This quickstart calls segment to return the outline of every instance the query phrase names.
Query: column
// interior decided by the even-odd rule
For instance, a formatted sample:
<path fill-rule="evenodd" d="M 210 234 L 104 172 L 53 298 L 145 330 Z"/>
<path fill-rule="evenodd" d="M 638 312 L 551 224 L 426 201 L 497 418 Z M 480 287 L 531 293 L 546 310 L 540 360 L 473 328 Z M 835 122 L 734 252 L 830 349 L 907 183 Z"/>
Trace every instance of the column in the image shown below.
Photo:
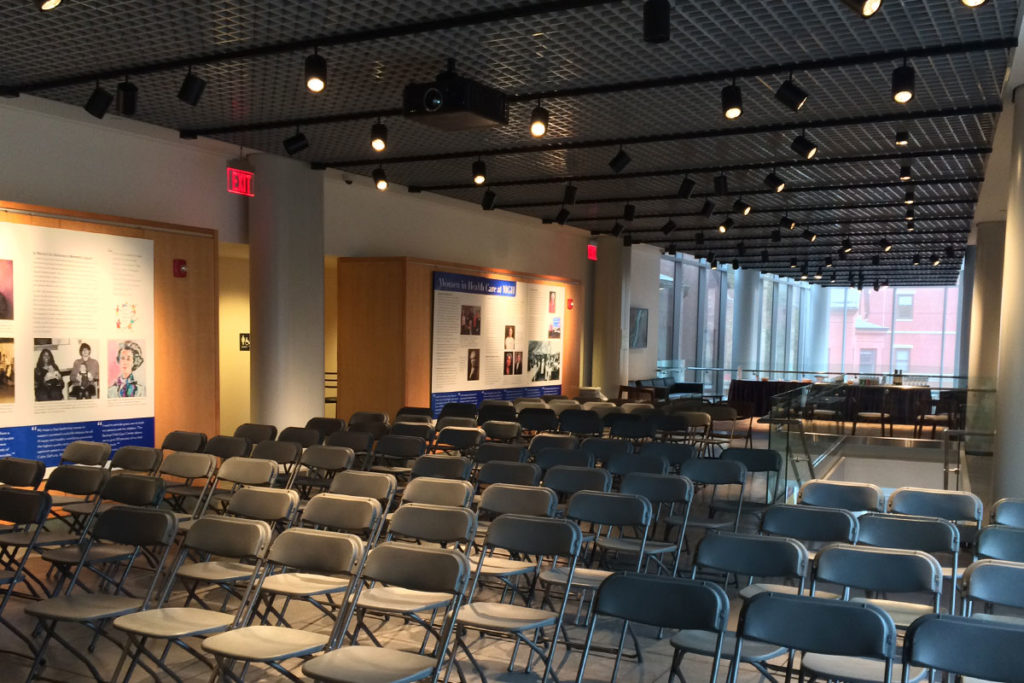
<path fill-rule="evenodd" d="M 611 398 L 617 397 L 619 385 L 625 385 L 628 375 L 628 328 L 630 247 L 624 247 L 619 239 L 609 236 L 599 236 L 598 241 L 598 259 L 595 269 L 593 305 L 594 313 L 593 328 L 594 334 L 593 349 L 592 382 Z"/>
<path fill-rule="evenodd" d="M 996 430 L 993 491 L 995 499 L 1007 496 L 1019 496 L 1024 489 L 1024 423 L 1020 411 L 1024 398 L 1024 318 L 1020 304 L 1024 295 L 1024 105 L 1004 108 L 1003 116 L 1013 116 L 1013 140 L 1011 152 L 1008 202 L 1005 234 L 997 382 Z M 1024 91 L 1019 86 L 1014 92 L 1014 98 L 1024 95 Z"/>
<path fill-rule="evenodd" d="M 990 432 L 995 430 L 996 406 L 1001 397 L 988 392 L 996 388 L 1000 349 L 1000 325 L 1003 277 L 1004 245 L 1006 225 L 1003 221 L 977 224 L 974 252 L 974 273 L 971 297 L 971 313 L 969 333 L 968 387 L 968 400 L 966 412 L 966 426 L 969 431 Z M 969 437 L 967 445 L 968 451 L 991 453 L 994 446 L 991 438 Z"/>
<path fill-rule="evenodd" d="M 962 279 L 958 302 L 960 311 L 960 317 L 958 323 L 957 347 L 955 365 L 955 374 L 963 376 L 969 376 L 970 344 L 970 327 L 972 315 L 974 282 L 976 269 L 975 265 L 977 247 L 973 245 L 968 245 L 965 250 Z"/>
<path fill-rule="evenodd" d="M 829 314 L 830 293 L 828 288 L 813 285 L 810 289 L 806 309 L 802 311 L 802 316 L 800 350 L 800 371 L 806 374 L 814 374 L 826 372 L 828 368 Z"/>
<path fill-rule="evenodd" d="M 271 155 L 262 154 L 250 157 L 255 173 L 255 195 L 250 202 L 248 220 L 250 249 L 251 413 L 253 421 L 285 426 L 302 426 L 309 418 L 324 415 L 324 275 L 323 176 L 301 162 Z"/>
<path fill-rule="evenodd" d="M 756 270 L 742 268 L 736 272 L 734 283 L 732 356 L 729 367 L 743 369 L 744 374 L 758 368 L 757 348 L 761 325 L 761 273 Z"/>

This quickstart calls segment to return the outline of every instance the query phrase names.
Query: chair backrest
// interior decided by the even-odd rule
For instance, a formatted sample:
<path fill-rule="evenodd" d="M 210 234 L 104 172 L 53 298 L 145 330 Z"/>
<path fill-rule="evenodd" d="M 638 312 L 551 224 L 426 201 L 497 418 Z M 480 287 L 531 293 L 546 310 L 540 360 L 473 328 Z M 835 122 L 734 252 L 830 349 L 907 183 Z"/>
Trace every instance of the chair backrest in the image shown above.
<path fill-rule="evenodd" d="M 565 558 L 576 557 L 582 545 L 582 532 L 576 523 L 563 519 L 513 514 L 506 514 L 495 518 L 488 527 L 485 543 L 487 546 L 499 548 L 512 552 L 535 556 L 557 556 Z"/>
<path fill-rule="evenodd" d="M 846 545 L 825 546 L 815 557 L 815 581 L 824 581 L 850 588 L 857 588 L 869 591 L 914 593 L 925 592 L 938 596 L 942 588 L 942 569 L 937 560 L 929 554 L 921 551 Z"/>
<path fill-rule="evenodd" d="M 773 505 L 764 510 L 761 525 L 762 533 L 793 538 L 803 541 L 821 542 L 856 543 L 858 530 L 856 517 L 850 511 L 833 508 L 823 508 L 808 506 L 784 505 Z"/>
<path fill-rule="evenodd" d="M 48 518 L 52 501 L 51 495 L 44 491 L 5 487 L 0 487 L 0 520 L 15 525 L 40 525 Z"/>
<path fill-rule="evenodd" d="M 277 441 L 284 442 L 291 442 L 299 444 L 302 448 L 321 443 L 323 439 L 321 437 L 320 432 L 315 429 L 292 426 L 282 429 L 277 438 Z"/>
<path fill-rule="evenodd" d="M 411 480 L 406 487 L 402 497 L 403 503 L 418 503 L 435 505 L 465 507 L 472 503 L 474 488 L 468 481 L 424 476 Z"/>
<path fill-rule="evenodd" d="M 538 486 L 525 486 L 510 484 L 497 483 L 487 487 L 482 493 L 479 508 L 481 513 L 486 512 L 497 515 L 504 514 L 514 514 L 553 517 L 556 510 L 558 501 L 556 493 L 552 489 Z"/>
<path fill-rule="evenodd" d="M 1024 647 L 1024 625 L 1013 624 L 946 615 L 925 615 L 917 619 L 907 630 L 904 641 L 904 669 L 909 670 L 908 664 L 978 679 L 997 681 L 1022 681 L 1019 653 Z M 909 679 L 904 675 L 904 683 Z"/>
<path fill-rule="evenodd" d="M 662 473 L 631 472 L 624 476 L 619 488 L 619 492 L 643 496 L 654 505 L 688 504 L 692 501 L 694 493 L 694 485 L 689 479 L 675 475 Z"/>
<path fill-rule="evenodd" d="M 470 575 L 469 563 L 464 553 L 455 550 L 433 548 L 400 542 L 384 542 L 369 551 L 363 574 L 366 579 L 413 590 L 459 594 L 464 590 Z"/>
<path fill-rule="evenodd" d="M 509 442 L 519 438 L 522 433 L 522 426 L 518 422 L 512 421 L 486 420 L 481 426 L 487 438 L 492 440 L 504 442 Z"/>
<path fill-rule="evenodd" d="M 609 414 L 621 412 L 618 405 L 613 402 L 607 401 L 588 401 L 583 403 L 582 409 L 593 412 L 603 419 Z"/>
<path fill-rule="evenodd" d="M 42 461 L 10 457 L 0 458 L 0 484 L 15 487 L 37 488 L 42 481 L 46 468 Z"/>
<path fill-rule="evenodd" d="M 650 501 L 641 496 L 629 494 L 594 491 L 580 491 L 573 494 L 569 500 L 566 513 L 567 518 L 596 525 L 615 527 L 633 526 L 646 528 L 651 522 L 652 508 Z"/>
<path fill-rule="evenodd" d="M 322 493 L 311 498 L 303 510 L 301 518 L 301 524 L 336 531 L 343 531 L 360 534 L 368 537 L 373 534 L 381 520 L 382 514 L 381 503 L 375 498 L 329 493 Z"/>
<path fill-rule="evenodd" d="M 622 413 L 626 414 L 647 415 L 654 412 L 654 407 L 651 403 L 639 402 L 628 402 L 621 405 L 620 408 Z"/>
<path fill-rule="evenodd" d="M 256 558 L 262 556 L 271 538 L 271 528 L 265 521 L 214 516 L 197 518 L 187 532 L 182 548 L 229 558 Z"/>
<path fill-rule="evenodd" d="M 554 411 L 557 416 L 568 410 L 577 409 L 581 408 L 581 404 L 577 401 L 573 399 L 561 399 L 555 398 L 548 401 L 548 407 Z"/>
<path fill-rule="evenodd" d="M 612 475 L 605 469 L 565 466 L 555 466 L 545 472 L 543 485 L 561 494 L 571 494 L 583 490 L 610 491 L 612 484 Z"/>
<path fill-rule="evenodd" d="M 975 600 L 1018 608 L 1024 608 L 1024 564 L 1003 560 L 983 559 L 973 563 L 965 570 L 962 581 L 963 587 L 962 597 L 969 603 Z M 969 604 L 965 613 L 969 615 L 971 611 Z"/>
<path fill-rule="evenodd" d="M 159 470 L 161 475 L 178 477 L 187 480 L 211 477 L 216 470 L 217 466 L 216 457 L 209 454 L 182 452 L 172 452 L 164 457 Z"/>
<path fill-rule="evenodd" d="M 442 408 L 439 415 L 439 419 L 446 417 L 465 417 L 476 418 L 477 414 L 477 408 L 475 404 L 471 403 L 446 403 Z"/>
<path fill-rule="evenodd" d="M 304 426 L 307 429 L 315 430 L 319 436 L 317 443 L 322 443 L 329 435 L 344 429 L 345 425 L 344 420 L 336 418 L 320 417 L 313 417 L 308 420 Z"/>
<path fill-rule="evenodd" d="M 379 423 L 386 426 L 389 425 L 389 418 L 387 413 L 380 411 L 357 411 L 352 414 L 348 420 L 349 430 L 354 425 L 373 423 Z"/>
<path fill-rule="evenodd" d="M 105 443 L 86 441 L 75 441 L 68 444 L 63 451 L 60 461 L 62 463 L 96 466 L 101 466 L 110 458 L 111 446 Z"/>
<path fill-rule="evenodd" d="M 409 436 L 421 438 L 428 442 L 432 442 L 435 437 L 435 431 L 433 425 L 427 422 L 407 422 L 401 421 L 393 424 L 389 434 L 400 436 Z"/>
<path fill-rule="evenodd" d="M 644 453 L 623 455 L 616 456 L 609 460 L 605 467 L 614 475 L 620 476 L 635 472 L 637 473 L 666 474 L 669 469 L 669 463 L 665 458 L 659 455 L 652 455 Z"/>
<path fill-rule="evenodd" d="M 440 417 L 435 423 L 435 430 L 439 432 L 448 427 L 473 428 L 477 427 L 477 421 L 475 417 L 452 416 L 448 416 Z"/>
<path fill-rule="evenodd" d="M 353 450 L 356 454 L 362 454 L 369 453 L 373 446 L 374 438 L 373 434 L 368 432 L 352 431 L 341 431 L 329 435 L 325 441 L 325 445 L 349 448 Z"/>
<path fill-rule="evenodd" d="M 744 486 L 746 481 L 746 469 L 742 462 L 714 459 L 691 459 L 683 462 L 680 467 L 680 473 L 696 484 L 715 485 L 737 485 Z"/>
<path fill-rule="evenodd" d="M 154 507 L 162 501 L 166 486 L 164 481 L 161 477 L 126 473 L 114 473 L 105 484 L 100 495 L 104 500 L 132 506 L 147 507 Z"/>
<path fill-rule="evenodd" d="M 616 414 L 611 422 L 609 433 L 612 438 L 633 439 L 640 439 L 653 438 L 656 431 L 656 423 L 653 414 L 636 412 L 630 413 Z"/>
<path fill-rule="evenodd" d="M 836 481 L 814 479 L 804 483 L 799 492 L 798 503 L 815 506 L 839 508 L 855 512 L 884 512 L 885 498 L 880 488 L 874 484 Z"/>
<path fill-rule="evenodd" d="M 981 500 L 975 495 L 967 492 L 904 487 L 895 490 L 889 497 L 889 511 L 902 514 L 936 517 L 957 522 L 971 521 L 980 529 L 983 509 Z"/>
<path fill-rule="evenodd" d="M 580 450 L 593 456 L 595 463 L 603 465 L 616 456 L 623 455 L 632 454 L 634 450 L 632 442 L 619 439 L 611 439 L 592 437 L 583 440 L 580 446 Z"/>
<path fill-rule="evenodd" d="M 1017 562 L 1024 562 L 1024 530 L 1006 526 L 989 526 L 982 529 L 977 539 L 976 553 L 979 559 L 993 559 Z"/>
<path fill-rule="evenodd" d="M 697 457 L 696 448 L 691 444 L 655 441 L 644 444 L 640 453 L 647 455 L 657 455 L 665 458 L 673 469 L 681 467 L 683 463 Z"/>
<path fill-rule="evenodd" d="M 541 433 L 532 437 L 528 448 L 531 455 L 536 458 L 542 450 L 549 448 L 576 449 L 580 446 L 578 440 L 573 435 L 565 434 Z"/>
<path fill-rule="evenodd" d="M 297 491 L 290 489 L 280 489 L 258 486 L 249 486 L 238 490 L 232 494 L 227 506 L 228 514 L 249 519 L 263 520 L 269 522 L 291 523 L 299 504 L 299 496 Z"/>
<path fill-rule="evenodd" d="M 208 440 L 202 451 L 225 460 L 232 457 L 245 457 L 249 455 L 252 444 L 243 437 L 216 435 Z"/>
<path fill-rule="evenodd" d="M 384 436 L 389 432 L 389 424 L 384 422 L 373 421 L 361 422 L 349 423 L 346 431 L 353 432 L 364 433 L 369 435 L 372 441 L 378 440 Z"/>
<path fill-rule="evenodd" d="M 595 464 L 593 456 L 579 449 L 571 448 L 545 447 L 535 454 L 535 462 L 543 471 L 561 465 L 579 467 L 593 467 Z"/>
<path fill-rule="evenodd" d="M 510 401 L 505 405 L 490 404 L 488 405 L 481 404 L 478 414 L 477 419 L 478 424 L 482 425 L 489 421 L 499 421 L 514 422 L 516 418 L 516 410 Z"/>
<path fill-rule="evenodd" d="M 795 579 L 802 582 L 807 573 L 809 558 L 807 549 L 799 542 L 793 538 L 761 536 L 731 532 L 709 531 L 699 543 L 694 558 L 694 570 L 702 568 L 754 577 L 781 577 Z"/>
<path fill-rule="evenodd" d="M 721 459 L 742 462 L 746 468 L 748 473 L 781 472 L 783 457 L 778 451 L 771 449 L 749 448 L 741 448 L 731 447 L 724 450 L 721 455 Z"/>
<path fill-rule="evenodd" d="M 115 451 L 110 460 L 110 469 L 115 470 L 121 470 L 138 473 L 151 474 L 157 470 L 162 460 L 162 454 L 159 449 L 141 446 L 123 446 Z"/>
<path fill-rule="evenodd" d="M 858 517 L 858 545 L 915 550 L 931 553 L 958 553 L 960 545 L 960 534 L 955 524 L 941 519 L 878 513 L 869 513 Z"/>
<path fill-rule="evenodd" d="M 432 411 L 430 407 L 422 406 L 404 406 L 396 413 L 395 420 L 396 422 L 408 417 L 417 418 L 415 421 L 421 421 L 418 418 L 426 418 L 428 422 L 432 422 Z"/>
<path fill-rule="evenodd" d="M 1024 498 L 1003 498 L 996 502 L 992 508 L 991 517 L 992 524 L 1002 525 L 1020 528 L 1024 528 Z"/>
<path fill-rule="evenodd" d="M 435 440 L 435 447 L 438 449 L 463 451 L 475 448 L 481 444 L 485 437 L 484 431 L 478 427 L 445 427 L 439 431 Z"/>
<path fill-rule="evenodd" d="M 474 454 L 474 459 L 476 463 L 483 465 L 488 463 L 497 461 L 522 463 L 526 460 L 529 454 L 526 448 L 515 444 L 503 443 L 485 442 L 478 447 Z"/>
<path fill-rule="evenodd" d="M 45 491 L 56 491 L 68 494 L 82 496 L 91 496 L 99 494 L 109 477 L 109 470 L 81 465 L 59 465 L 52 471 L 45 484 Z"/>
<path fill-rule="evenodd" d="M 662 628 L 679 629 L 691 629 L 715 632 L 726 631 L 729 614 L 729 600 L 724 590 L 719 586 L 709 582 L 663 576 L 618 572 L 605 579 L 600 586 L 594 608 L 597 614 L 615 617 Z"/>
<path fill-rule="evenodd" d="M 178 525 L 175 515 L 169 511 L 126 506 L 114 506 L 103 511 L 99 514 L 91 532 L 92 538 L 130 546 L 171 546 L 177 533 Z"/>
<path fill-rule="evenodd" d="M 379 501 L 386 510 L 389 505 L 397 488 L 397 481 L 394 475 L 383 473 L 346 470 L 336 474 L 333 478 L 329 489 L 329 493 L 372 498 Z"/>
<path fill-rule="evenodd" d="M 558 417 L 554 411 L 546 407 L 532 407 L 520 408 L 516 418 L 524 430 L 537 432 L 542 431 L 555 431 L 558 427 Z"/>
<path fill-rule="evenodd" d="M 284 531 L 273 541 L 267 559 L 276 565 L 307 573 L 332 575 L 353 573 L 362 556 L 364 545 L 361 539 L 352 534 L 305 528 L 292 528 Z"/>
<path fill-rule="evenodd" d="M 467 508 L 404 502 L 392 515 L 389 525 L 389 534 L 435 543 L 455 543 L 470 544 L 476 536 L 477 522 L 476 514 Z"/>
<path fill-rule="evenodd" d="M 542 472 L 541 467 L 534 463 L 510 462 L 494 460 L 486 463 L 481 467 L 477 475 L 478 484 L 514 484 L 524 486 L 534 486 L 539 483 Z"/>
<path fill-rule="evenodd" d="M 207 441 L 207 437 L 204 433 L 184 431 L 172 431 L 167 434 L 163 440 L 160 447 L 163 450 L 193 452 L 202 452 Z"/>
<path fill-rule="evenodd" d="M 277 462 L 268 459 L 235 457 L 223 462 L 218 472 L 218 479 L 223 482 L 247 486 L 269 486 L 277 475 Z M 276 442 L 263 442 L 267 443 L 278 443 Z"/>
<path fill-rule="evenodd" d="M 560 431 L 578 435 L 590 435 L 599 436 L 603 433 L 604 425 L 601 416 L 594 412 L 577 407 L 564 410 L 559 414 L 559 427 Z"/>
<path fill-rule="evenodd" d="M 426 443 L 422 438 L 407 436 L 400 436 L 387 434 L 378 441 L 374 449 L 375 455 L 408 460 L 414 459 L 425 453 Z"/>
<path fill-rule="evenodd" d="M 273 425 L 254 423 L 243 423 L 235 429 L 233 436 L 243 438 L 251 444 L 266 440 L 275 440 L 277 433 L 277 427 Z"/>
<path fill-rule="evenodd" d="M 449 455 L 423 455 L 416 458 L 411 469 L 411 478 L 428 477 L 462 480 L 468 479 L 474 463 L 468 458 Z"/>
<path fill-rule="evenodd" d="M 315 445 L 306 449 L 300 458 L 300 463 L 306 467 L 327 472 L 337 472 L 351 467 L 354 461 L 355 455 L 354 451 L 350 448 L 334 446 Z"/>

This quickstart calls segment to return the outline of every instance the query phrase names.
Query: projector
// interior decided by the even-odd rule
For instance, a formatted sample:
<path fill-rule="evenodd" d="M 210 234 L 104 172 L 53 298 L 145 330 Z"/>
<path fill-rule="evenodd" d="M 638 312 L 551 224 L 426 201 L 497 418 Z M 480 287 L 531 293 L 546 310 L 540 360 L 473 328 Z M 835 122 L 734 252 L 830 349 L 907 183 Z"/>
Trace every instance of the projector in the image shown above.
<path fill-rule="evenodd" d="M 405 87 L 403 95 L 403 111 L 405 116 L 431 126 L 449 131 L 484 128 L 508 124 L 508 106 L 504 93 L 467 78 L 454 74 L 454 63 L 450 60 L 448 70 L 439 74 L 435 82 L 410 84 Z"/>

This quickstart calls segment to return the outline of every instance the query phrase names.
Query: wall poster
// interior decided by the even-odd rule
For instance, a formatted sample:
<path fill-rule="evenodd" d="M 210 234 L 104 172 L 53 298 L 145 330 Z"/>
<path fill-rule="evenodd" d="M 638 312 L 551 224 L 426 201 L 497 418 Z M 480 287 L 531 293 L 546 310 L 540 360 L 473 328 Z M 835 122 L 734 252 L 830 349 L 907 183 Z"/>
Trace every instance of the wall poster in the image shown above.
<path fill-rule="evenodd" d="M 566 291 L 564 286 L 517 281 L 434 271 L 433 284 L 434 295 L 431 381 L 431 407 L 436 418 L 445 403 L 460 402 L 477 404 L 484 399 L 510 400 L 520 397 L 536 397 L 561 394 L 562 338 Z"/>
<path fill-rule="evenodd" d="M 150 240 L 0 222 L 0 457 L 12 456 L 41 460 L 54 466 L 68 442 L 86 440 L 109 442 L 114 450 L 125 445 L 154 445 L 154 345 L 153 244 Z"/>

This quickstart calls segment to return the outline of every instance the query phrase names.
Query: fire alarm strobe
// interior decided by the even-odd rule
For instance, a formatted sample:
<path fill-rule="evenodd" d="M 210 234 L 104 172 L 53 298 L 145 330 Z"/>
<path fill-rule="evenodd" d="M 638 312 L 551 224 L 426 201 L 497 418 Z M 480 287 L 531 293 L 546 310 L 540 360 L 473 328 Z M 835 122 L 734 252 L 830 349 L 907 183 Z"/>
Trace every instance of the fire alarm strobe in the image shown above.
<path fill-rule="evenodd" d="M 172 268 L 173 276 L 176 278 L 185 278 L 188 272 L 188 268 L 186 260 L 182 259 L 173 259 Z"/>
<path fill-rule="evenodd" d="M 439 74 L 435 82 L 410 84 L 405 87 L 403 95 L 403 110 L 405 116 L 444 130 L 461 130 L 490 127 L 508 124 L 508 106 L 505 94 L 493 88 L 457 75 L 454 70 L 454 60 L 449 58 L 447 70 Z"/>

